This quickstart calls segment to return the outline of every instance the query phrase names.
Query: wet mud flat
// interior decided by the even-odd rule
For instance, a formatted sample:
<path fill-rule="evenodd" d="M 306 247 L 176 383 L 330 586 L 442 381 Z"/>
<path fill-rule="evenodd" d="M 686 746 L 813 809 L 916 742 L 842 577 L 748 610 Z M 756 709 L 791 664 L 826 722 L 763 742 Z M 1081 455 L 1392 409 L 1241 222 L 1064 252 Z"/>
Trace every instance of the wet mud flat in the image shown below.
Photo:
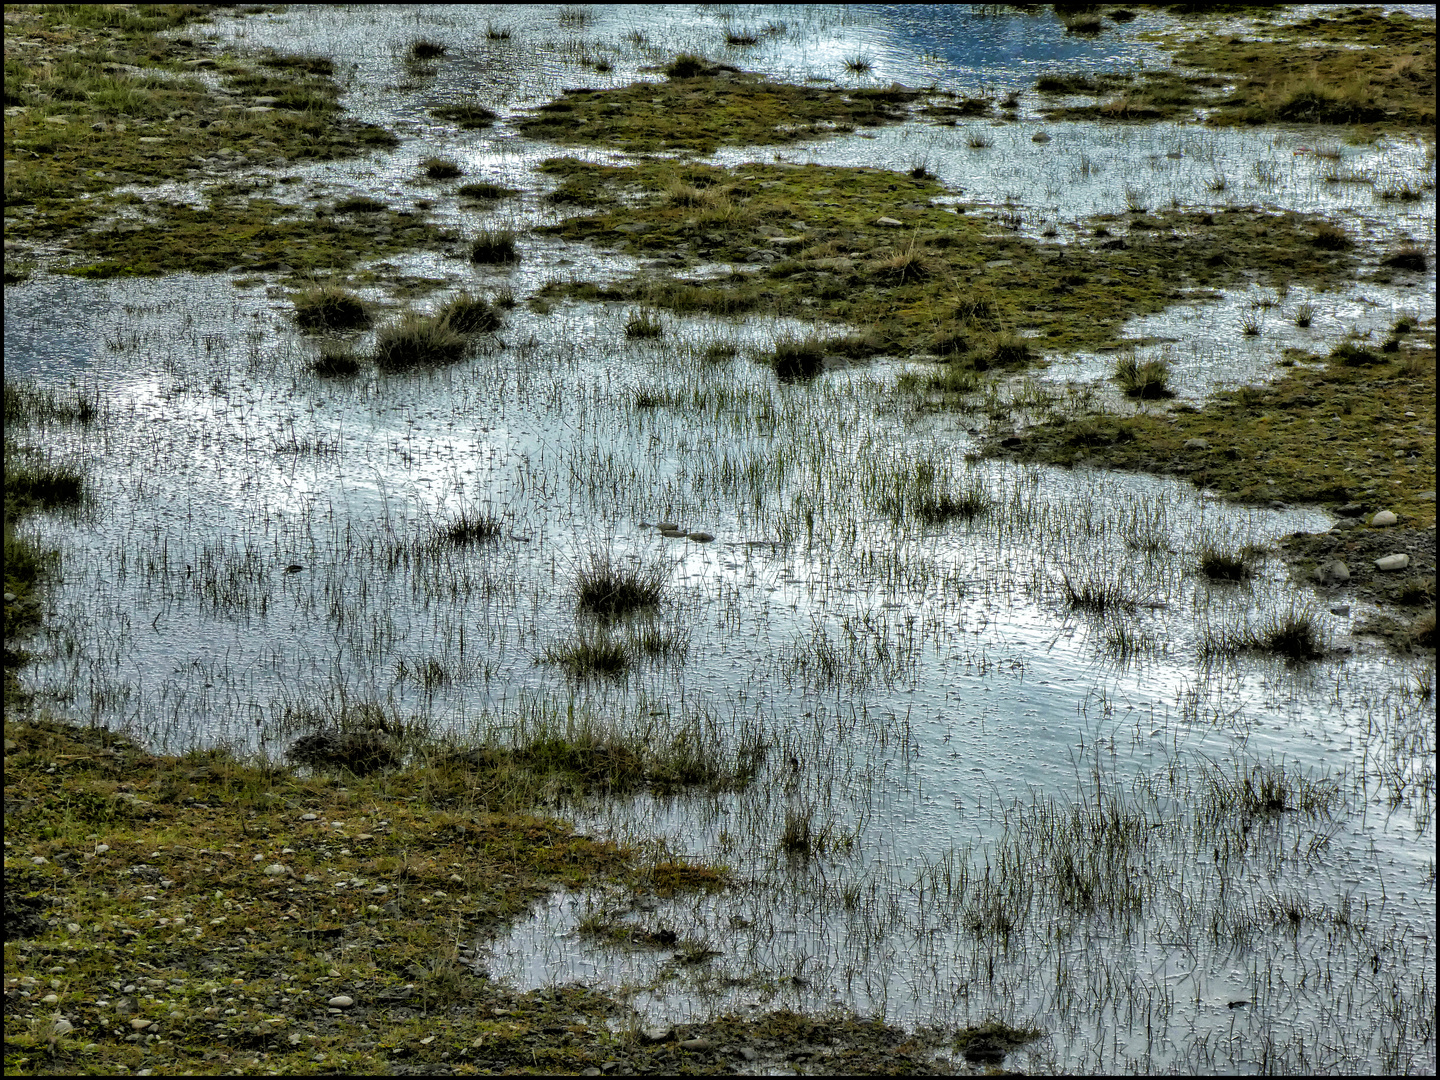
<path fill-rule="evenodd" d="M 7 288 L 57 271 L 96 281 L 225 271 L 240 294 L 261 287 L 303 331 L 304 365 L 251 363 L 249 372 L 340 397 L 366 380 L 441 378 L 463 362 L 537 353 L 518 328 L 603 310 L 625 343 L 667 342 L 685 319 L 774 319 L 786 328 L 764 344 L 688 340 L 671 358 L 700 372 L 693 387 L 654 380 L 616 391 L 653 446 L 674 438 L 686 409 L 733 410 L 745 431 L 779 427 L 770 398 L 701 384 L 740 353 L 789 397 L 889 364 L 890 413 L 974 439 L 966 461 L 865 476 L 892 526 L 917 532 L 1035 519 L 1023 481 L 981 479 L 1000 462 L 1173 474 L 1243 507 L 1325 507 L 1338 527 L 1215 553 L 1220 591 L 1283 558 L 1293 591 L 1335 611 L 1355 603 L 1412 680 L 1385 698 L 1381 765 L 1320 775 L 1254 754 L 1194 771 L 1176 755 L 1128 787 L 1099 758 L 1200 722 L 1225 732 L 1240 708 L 1182 686 L 1175 712 L 1089 746 L 1096 762 L 1078 803 L 1008 807 L 993 853 L 950 852 L 880 898 L 874 881 L 824 885 L 841 923 L 974 956 L 948 990 L 1003 999 L 983 1023 L 889 1024 L 814 1003 L 803 962 L 731 974 L 747 920 L 695 932 L 682 913 L 805 870 L 841 868 L 856 842 L 804 779 L 834 788 L 829 748 L 743 727 L 738 749 L 683 732 L 620 738 L 562 727 L 465 744 L 394 707 L 304 704 L 285 716 L 325 730 L 290 744 L 288 763 L 209 749 L 155 756 L 125 738 L 37 717 L 20 682 L 56 558 L 11 546 L 10 524 L 85 504 L 87 477 L 52 465 L 45 446 L 107 431 L 106 402 L 88 395 L 7 389 L 6 818 L 7 1065 L 12 1071 L 869 1072 L 1078 1067 L 1098 1013 L 1137 1014 L 1103 963 L 1072 982 L 1064 952 L 1054 963 L 1055 1013 L 1037 1005 L 1034 971 L 1005 974 L 1046 922 L 1127 935 L 1169 895 L 1149 865 L 1204 868 L 1178 936 L 1247 954 L 1254 944 L 1320 960 L 1403 980 L 1432 966 L 1426 948 L 1358 902 L 1308 882 L 1343 824 L 1380 805 L 1425 827 L 1433 775 L 1434 439 L 1434 321 L 1407 314 L 1327 348 L 1287 350 L 1276 378 L 1190 403 L 1169 396 L 1167 342 L 1127 336 L 1126 322 L 1248 289 L 1265 317 L 1295 320 L 1328 291 L 1433 282 L 1427 242 L 1307 209 L 1191 206 L 1136 185 L 1123 210 L 1062 214 L 1014 198 L 970 199 L 923 147 L 865 167 L 782 160 L 785 149 L 922 127 L 963 136 L 953 151 L 983 158 L 1004 126 L 1035 125 L 1036 152 L 1063 140 L 1065 123 L 1139 124 L 1205 111 L 1214 125 L 1339 124 L 1357 141 L 1428 134 L 1430 178 L 1370 178 L 1383 210 L 1433 199 L 1433 21 L 1353 11 L 1287 28 L 1257 14 L 1226 50 L 1205 49 L 1206 23 L 1155 31 L 1190 74 L 1066 76 L 1012 94 L 790 83 L 649 42 L 638 26 L 616 43 L 569 42 L 564 70 L 599 75 L 628 62 L 642 81 L 551 90 L 503 117 L 498 101 L 425 102 L 422 121 L 482 133 L 499 124 L 550 147 L 520 178 L 436 155 L 384 180 L 316 183 L 306 168 L 395 149 L 399 138 L 339 106 L 353 86 L 339 57 L 232 48 L 206 35 L 200 8 L 7 13 Z M 753 798 L 758 788 L 795 799 L 763 841 L 786 858 L 761 872 L 721 843 L 703 855 L 576 833 L 566 810 L 641 796 Z M 524 993 L 489 978 L 495 946 L 547 895 L 607 888 L 652 917 L 643 927 L 603 910 L 557 937 L 560 950 L 599 940 L 657 960 L 659 974 L 605 990 L 564 981 Z M 780 652 L 785 681 L 862 696 L 904 682 L 919 650 L 897 655 L 889 623 L 848 621 L 835 639 L 819 624 Z M 683 633 L 607 626 L 533 649 L 574 695 L 687 659 Z M 1029 588 L 1118 661 L 1163 657 L 1138 598 L 1083 576 Z M 1362 1022 L 1316 1007 L 1346 1066 L 1434 1062 L 1424 982 L 1371 1024 L 1368 976 Z M 468 512 L 423 538 L 370 549 L 439 596 L 465 554 L 532 542 L 518 521 Z M 196 586 L 223 619 L 264 621 L 272 578 L 297 590 L 319 560 L 233 563 L 217 548 Z M 1307 664 L 1336 660 L 1302 625 L 1279 628 L 1295 653 L 1245 635 L 1226 657 L 1269 653 L 1261 686 L 1304 685 Z M 759 1005 L 698 1022 L 649 1020 L 636 1003 L 695 976 L 697 997 L 740 989 Z M 848 534 L 819 499 L 770 520 L 789 530 L 749 544 L 767 555 Z M 1045 385 L 1047 354 L 1081 351 L 1117 359 L 1099 391 Z M 416 93 L 447 63 L 443 41 L 407 41 L 393 93 Z M 1156 1056 L 1136 1041 L 1114 1063 L 1249 1061 L 1205 1038 Z M 1208 1023 L 1281 1011 L 1273 995 L 1203 990 Z M 404 656 L 393 685 L 433 691 L 461 681 L 448 657 Z M 339 459 L 342 437 L 289 428 L 275 453 L 305 463 Z M 1348 82 L 1275 66 L 1298 31 Z M 1126 543 L 1158 565 L 1178 551 L 1137 512 Z M 727 31 L 728 50 L 787 35 L 780 19 Z M 539 280 L 517 273 L 540 241 L 559 267 L 601 258 Z M 1065 33 L 1111 33 L 1135 14 L 1119 9 Z M 657 536 L 699 550 L 716 538 L 689 525 Z M 912 748 L 908 709 L 874 741 Z M 1279 892 L 1249 870 L 1268 859 L 1293 875 Z M 916 894 L 923 898 L 913 925 L 889 915 Z M 965 660 L 966 676 L 998 667 L 983 651 Z M 582 28 L 594 14 L 562 8 L 560 25 Z M 486 48 L 507 49 L 509 29 L 491 24 Z M 1118 710 L 1102 687 L 1095 713 L 1110 722 Z M 871 60 L 857 50 L 844 66 L 858 80 Z M 1346 875 L 1367 878 L 1344 840 Z M 1276 168 L 1255 162 L 1257 191 Z"/>

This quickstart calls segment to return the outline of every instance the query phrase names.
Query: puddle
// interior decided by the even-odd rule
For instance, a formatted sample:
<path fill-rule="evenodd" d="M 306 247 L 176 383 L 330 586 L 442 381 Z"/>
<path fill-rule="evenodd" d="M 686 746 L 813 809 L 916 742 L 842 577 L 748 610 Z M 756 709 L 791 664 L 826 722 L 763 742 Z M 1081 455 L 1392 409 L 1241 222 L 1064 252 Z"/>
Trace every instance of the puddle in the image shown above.
<path fill-rule="evenodd" d="M 903 416 L 891 391 L 899 364 L 833 371 L 804 386 L 781 385 L 755 358 L 808 324 L 776 319 L 662 318 L 659 343 L 628 341 L 621 306 L 560 303 L 546 316 L 519 304 L 482 354 L 435 372 L 324 381 L 307 370 L 317 345 L 295 331 L 282 290 L 236 289 L 224 275 L 94 283 L 42 275 L 5 292 L 6 374 L 100 391 L 109 419 L 95 433 L 54 432 L 54 453 L 85 468 L 94 506 L 42 524 L 66 568 L 26 681 L 49 706 L 80 720 L 134 730 L 157 750 L 225 742 L 278 757 L 294 711 L 374 699 L 473 737 L 504 734 L 537 717 L 591 716 L 642 733 L 699 725 L 733 748 L 758 731 L 769 746 L 762 780 L 739 794 L 566 806 L 580 827 L 732 866 L 738 886 L 710 897 L 652 900 L 625 918 L 710 944 L 718 956 L 684 964 L 667 948 L 600 945 L 577 927 L 616 898 L 557 893 L 500 940 L 476 943 L 492 974 L 524 988 L 577 981 L 620 988 L 643 1016 L 675 1021 L 755 1008 L 842 1009 L 912 1024 L 1037 1023 L 1048 1036 L 1007 1064 L 1033 1070 L 1250 1068 L 1263 1044 L 1284 1064 L 1434 1069 L 1434 1042 L 1377 1017 L 1392 993 L 1424 1003 L 1434 962 L 1433 707 L 1411 688 L 1433 682 L 1433 669 L 1376 654 L 1313 597 L 1332 658 L 1298 669 L 1277 661 L 1201 659 L 1206 635 L 1254 623 L 1294 603 L 1282 565 L 1261 559 L 1250 582 L 1212 586 L 1194 568 L 1205 545 L 1240 547 L 1331 524 L 1324 511 L 1237 509 L 1167 478 L 969 462 L 972 418 Z M 306 9 L 214 24 L 216 36 L 333 57 L 348 74 L 346 106 L 408 140 L 384 160 L 289 169 L 298 190 L 431 198 L 414 167 L 436 136 L 424 105 L 474 95 L 511 111 L 574 85 L 623 85 L 659 56 L 716 42 L 722 22 L 704 10 L 594 8 L 582 34 L 556 26 L 551 8 Z M 1257 204 L 1345 215 L 1380 246 L 1403 234 L 1433 242 L 1433 197 L 1395 209 L 1364 185 L 1327 182 L 1302 148 L 1314 133 L 1040 123 L 1028 103 L 983 152 L 968 149 L 963 130 L 909 125 L 780 151 L 786 160 L 908 168 L 918 159 L 976 203 L 1016 203 L 1029 228 L 1123 210 L 1127 182 L 1157 203 Z M 1023 88 L 1041 71 L 1155 60 L 1129 36 L 1068 40 L 1053 19 L 1016 14 L 945 22 L 913 8 L 757 10 L 731 13 L 732 22 L 786 20 L 788 33 L 728 61 L 792 78 L 838 77 L 846 55 L 871 56 L 873 81 Z M 1434 318 L 1434 272 L 1418 280 L 1277 298 L 1254 289 L 1132 321 L 1127 335 L 1172 341 L 1174 385 L 1184 398 L 1267 377 L 1285 344 L 1323 351 L 1352 329 L 1379 330 L 1400 311 Z M 1031 922 L 999 933 L 975 907 L 979 877 L 1008 853 L 1048 859 L 1036 808 L 1083 798 L 1097 773 L 1134 803 L 1157 839 L 1120 874 L 1145 894 L 1132 920 L 1035 900 Z M 594 551 L 669 569 L 658 623 L 684 641 L 683 662 L 649 658 L 618 679 L 572 680 L 542 656 L 587 628 L 575 611 L 573 573 Z M 1275 815 L 1229 871 L 1190 819 L 1218 777 L 1280 762 L 1343 793 L 1333 819 Z M 558 273 L 599 281 L 634 273 L 636 259 L 522 235 L 520 264 L 500 273 L 427 253 L 390 261 L 405 273 L 453 281 L 435 295 L 507 282 L 521 301 Z M 441 222 L 533 224 L 554 219 L 532 166 L 555 149 L 518 138 L 503 122 L 485 133 L 442 131 L 471 176 L 528 189 L 514 204 L 482 213 L 437 198 Z M 883 510 L 886 487 L 921 461 L 992 500 L 988 514 L 941 524 Z M 1379 178 L 1434 176 L 1421 147 L 1387 141 L 1345 151 L 1344 166 Z M 416 554 L 439 526 L 475 509 L 497 515 L 503 535 L 481 546 Z M 434 80 L 401 89 L 403 45 L 423 33 L 458 43 Z M 1118 585 L 1120 614 L 1086 615 L 1067 603 L 1067 582 Z M 1057 358 L 1043 378 L 1084 383 L 1106 377 L 1112 356 Z M 784 854 L 781 838 L 803 817 L 832 845 L 814 859 Z M 565 59 L 581 46 L 615 58 L 604 78 Z M 666 519 L 715 536 L 709 544 L 661 537 L 652 524 Z M 1251 311 L 1266 321 L 1254 340 L 1233 329 Z M 1304 301 L 1317 310 L 1305 331 L 1286 316 Z M 1383 946 L 1384 974 L 1352 974 Z M 511 26 L 510 42 L 488 42 L 486 20 Z M 715 341 L 736 347 L 732 360 L 703 359 Z M 447 677 L 423 683 L 412 674 L 433 662 Z M 721 164 L 772 155 L 724 150 Z"/>

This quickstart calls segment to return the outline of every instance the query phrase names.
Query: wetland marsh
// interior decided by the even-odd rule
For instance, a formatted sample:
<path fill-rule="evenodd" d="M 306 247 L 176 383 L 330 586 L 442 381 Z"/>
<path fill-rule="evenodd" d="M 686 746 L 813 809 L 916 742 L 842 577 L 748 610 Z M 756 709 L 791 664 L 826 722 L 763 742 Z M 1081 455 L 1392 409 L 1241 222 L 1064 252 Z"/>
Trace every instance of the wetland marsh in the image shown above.
<path fill-rule="evenodd" d="M 1196 16 L 1155 9 L 683 8 L 361 8 L 14 8 L 6 11 L 6 923 L 7 1068 L 13 1071 L 936 1071 L 1434 1071 L 1434 8 Z M 1310 68 L 1273 68 L 1304 42 Z"/>

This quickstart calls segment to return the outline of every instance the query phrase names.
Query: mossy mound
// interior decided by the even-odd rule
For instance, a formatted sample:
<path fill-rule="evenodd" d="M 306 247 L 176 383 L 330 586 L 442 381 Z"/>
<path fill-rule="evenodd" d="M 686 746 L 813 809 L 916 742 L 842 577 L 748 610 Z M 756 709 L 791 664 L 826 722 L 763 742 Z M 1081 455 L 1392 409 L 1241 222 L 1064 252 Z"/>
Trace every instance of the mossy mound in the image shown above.
<path fill-rule="evenodd" d="M 759 145 L 780 144 L 899 121 L 909 116 L 908 106 L 922 96 L 919 91 L 903 87 L 846 89 L 800 86 L 778 82 L 730 68 L 700 65 L 687 75 L 663 83 L 643 82 L 620 88 L 567 90 L 562 98 L 541 106 L 517 125 L 527 136 L 567 145 L 602 145 L 637 153 L 679 149 L 707 155 L 721 145 Z"/>

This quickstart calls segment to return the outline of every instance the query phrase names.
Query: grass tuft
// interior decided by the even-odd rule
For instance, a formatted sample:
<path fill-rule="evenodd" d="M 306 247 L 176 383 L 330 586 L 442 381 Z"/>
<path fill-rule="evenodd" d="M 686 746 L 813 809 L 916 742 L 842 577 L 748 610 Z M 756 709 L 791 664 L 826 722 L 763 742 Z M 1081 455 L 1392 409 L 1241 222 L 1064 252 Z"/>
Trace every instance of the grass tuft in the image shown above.
<path fill-rule="evenodd" d="M 445 304 L 437 313 L 437 317 L 452 330 L 464 335 L 490 332 L 499 328 L 502 322 L 494 307 L 483 298 L 471 296 L 468 292 L 462 292 Z"/>
<path fill-rule="evenodd" d="M 338 214 L 369 213 L 384 213 L 388 208 L 384 202 L 367 196 L 358 196 L 342 200 L 335 205 L 334 212 Z"/>
<path fill-rule="evenodd" d="M 488 200 L 496 200 L 516 194 L 518 190 L 487 182 L 479 182 L 463 185 L 457 189 L 457 195 L 466 198 Z"/>
<path fill-rule="evenodd" d="M 339 343 L 327 341 L 322 344 L 320 356 L 311 361 L 310 369 L 314 374 L 324 377 L 349 377 L 358 374 L 360 367 L 359 360 L 349 346 Z"/>
<path fill-rule="evenodd" d="M 1174 397 L 1168 385 L 1169 365 L 1164 359 L 1154 359 L 1140 362 L 1132 352 L 1117 362 L 1114 378 L 1126 396 L 1144 400 L 1151 400 Z"/>
<path fill-rule="evenodd" d="M 519 255 L 515 243 L 516 233 L 511 229 L 487 229 L 481 231 L 472 242 L 470 250 L 470 261 L 479 264 L 504 264 L 519 261 Z"/>
<path fill-rule="evenodd" d="M 436 157 L 430 157 L 421 162 L 421 168 L 428 178 L 435 180 L 456 178 L 463 175 L 463 171 L 458 164 L 453 161 Z"/>
<path fill-rule="evenodd" d="M 682 52 L 664 68 L 665 74 L 672 79 L 686 79 L 701 76 L 711 69 L 711 65 L 704 57 L 694 53 Z"/>
<path fill-rule="evenodd" d="M 770 359 L 778 378 L 783 381 L 794 381 L 814 378 L 823 371 L 824 343 L 819 337 L 812 335 L 804 338 L 785 338 L 778 341 Z"/>
<path fill-rule="evenodd" d="M 1320 222 L 1316 227 L 1312 239 L 1313 245 L 1321 250 L 1338 251 L 1354 247 L 1354 241 L 1344 230 L 1328 222 Z"/>
<path fill-rule="evenodd" d="M 1211 581 L 1236 582 L 1244 580 L 1250 576 L 1250 570 L 1242 553 L 1224 550 L 1211 546 L 1207 546 L 1201 550 L 1199 560 L 1199 569 L 1204 576 Z"/>
<path fill-rule="evenodd" d="M 608 552 L 592 552 L 587 564 L 577 570 L 574 586 L 580 610 L 605 618 L 613 618 L 658 605 L 662 598 L 669 568 L 661 564 L 619 566 L 615 563 Z"/>
<path fill-rule="evenodd" d="M 355 294 L 331 285 L 325 285 L 306 289 L 294 299 L 296 323 L 303 329 L 314 331 L 362 329 L 371 326 L 371 319 L 360 299 Z"/>
<path fill-rule="evenodd" d="M 1405 246 L 1386 256 L 1381 261 L 1381 265 L 1394 268 L 1417 272 L 1423 272 L 1427 270 L 1429 265 L 1427 257 L 1423 250 L 1415 246 Z"/>
<path fill-rule="evenodd" d="M 462 356 L 467 346 L 466 336 L 454 328 L 445 317 L 438 315 L 426 315 L 410 312 L 378 331 L 375 348 L 375 362 L 382 371 L 395 372 L 419 367 L 453 362 Z"/>
<path fill-rule="evenodd" d="M 661 337 L 664 332 L 664 327 L 656 312 L 646 309 L 642 309 L 632 313 L 626 322 L 624 328 L 626 336 L 633 339 L 652 339 Z"/>
<path fill-rule="evenodd" d="M 421 38 L 412 42 L 407 51 L 407 57 L 413 61 L 420 61 L 436 59 L 445 55 L 448 51 L 446 45 L 427 39 Z"/>

